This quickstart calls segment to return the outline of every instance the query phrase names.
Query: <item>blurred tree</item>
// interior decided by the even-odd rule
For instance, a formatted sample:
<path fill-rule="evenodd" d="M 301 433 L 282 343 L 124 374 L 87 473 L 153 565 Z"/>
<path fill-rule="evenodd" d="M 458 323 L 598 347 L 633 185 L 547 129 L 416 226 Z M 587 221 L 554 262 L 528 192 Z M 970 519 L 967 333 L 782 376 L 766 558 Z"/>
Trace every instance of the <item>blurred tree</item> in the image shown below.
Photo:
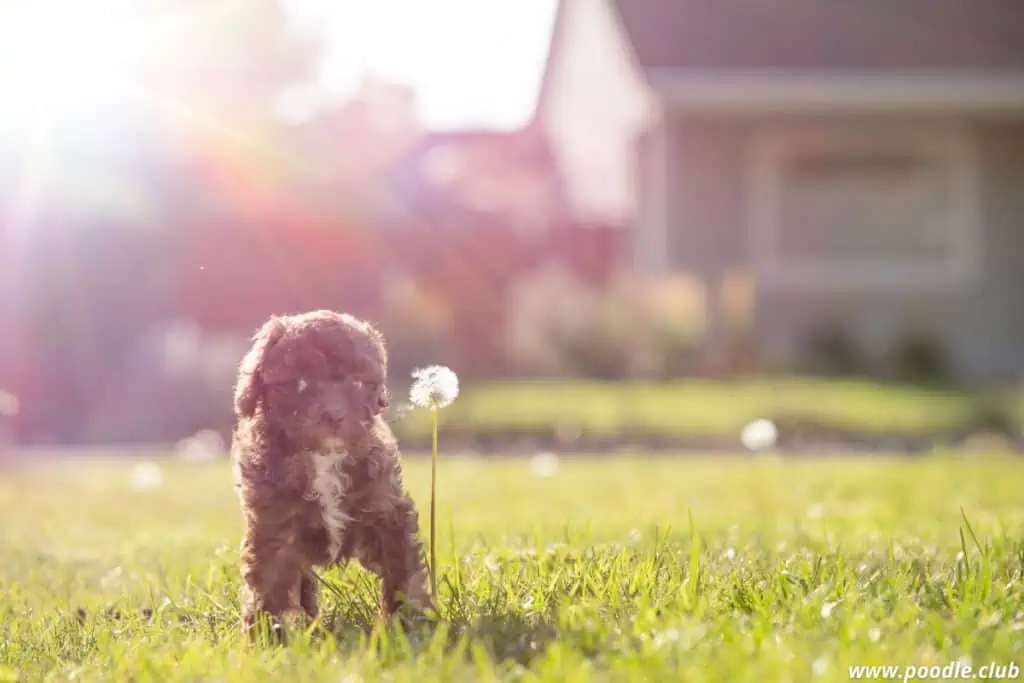
<path fill-rule="evenodd" d="M 312 35 L 296 31 L 290 24 L 281 0 L 157 0 L 133 10 L 141 14 L 140 25 L 151 24 L 156 34 L 148 80 L 158 92 L 178 99 L 184 104 L 202 103 L 203 108 L 225 112 L 245 113 L 247 118 L 274 116 L 278 110 L 280 98 L 288 88 L 310 81 L 315 75 L 320 55 L 320 41 Z"/>
<path fill-rule="evenodd" d="M 163 178 L 193 200 L 190 204 L 202 209 L 206 203 L 194 201 L 205 193 L 220 194 L 223 173 L 247 176 L 249 183 L 273 185 L 291 174 L 301 173 L 306 165 L 295 142 L 294 131 L 282 115 L 289 91 L 309 87 L 316 77 L 321 51 L 320 39 L 308 33 L 299 33 L 290 25 L 281 0 L 157 0 L 135 11 L 146 14 L 139 17 L 140 25 L 149 25 L 156 34 L 152 58 L 143 76 L 147 110 L 158 129 L 163 170 L 178 178 Z"/>

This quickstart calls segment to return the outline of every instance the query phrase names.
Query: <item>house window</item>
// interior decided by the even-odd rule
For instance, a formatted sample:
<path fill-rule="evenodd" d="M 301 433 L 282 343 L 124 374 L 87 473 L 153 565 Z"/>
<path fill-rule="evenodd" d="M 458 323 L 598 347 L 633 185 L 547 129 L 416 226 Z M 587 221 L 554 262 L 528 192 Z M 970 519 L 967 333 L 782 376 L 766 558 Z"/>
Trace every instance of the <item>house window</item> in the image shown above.
<path fill-rule="evenodd" d="M 876 131 L 815 130 L 769 134 L 755 140 L 750 158 L 749 223 L 752 262 L 763 285 L 781 287 L 833 287 L 845 290 L 871 288 L 900 289 L 932 289 L 962 286 L 978 270 L 978 228 L 976 170 L 969 137 L 953 132 L 896 131 L 883 128 Z"/>

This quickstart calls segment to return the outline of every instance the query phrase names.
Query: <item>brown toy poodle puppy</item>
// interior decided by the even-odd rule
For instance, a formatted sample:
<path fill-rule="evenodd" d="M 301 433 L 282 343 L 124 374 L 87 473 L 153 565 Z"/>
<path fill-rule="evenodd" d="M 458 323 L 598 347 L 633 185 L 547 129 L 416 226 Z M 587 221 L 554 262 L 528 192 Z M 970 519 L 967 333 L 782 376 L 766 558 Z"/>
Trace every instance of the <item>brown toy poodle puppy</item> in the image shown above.
<path fill-rule="evenodd" d="M 237 422 L 232 445 L 235 482 L 246 524 L 241 552 L 243 625 L 248 631 L 262 614 L 276 621 L 289 611 L 317 618 L 318 580 L 312 569 L 356 560 L 382 579 L 381 608 L 389 618 L 405 605 L 420 614 L 430 605 L 415 505 L 403 488 L 398 445 L 382 414 L 388 403 L 386 380 L 387 356 L 382 335 L 372 325 L 346 314 L 323 310 L 291 316 L 273 316 L 255 335 L 252 346 L 241 363 L 233 399 Z"/>

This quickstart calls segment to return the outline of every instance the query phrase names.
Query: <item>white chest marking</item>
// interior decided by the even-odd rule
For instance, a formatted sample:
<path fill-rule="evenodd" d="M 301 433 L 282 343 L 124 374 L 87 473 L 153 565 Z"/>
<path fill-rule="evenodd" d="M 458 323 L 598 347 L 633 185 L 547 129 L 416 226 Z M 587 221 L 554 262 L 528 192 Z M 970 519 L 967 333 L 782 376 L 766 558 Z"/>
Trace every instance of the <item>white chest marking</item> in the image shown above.
<path fill-rule="evenodd" d="M 328 535 L 329 554 L 332 562 L 337 560 L 341 548 L 343 532 L 350 518 L 344 512 L 343 501 L 348 485 L 347 477 L 340 468 L 347 454 L 341 442 L 333 440 L 324 443 L 322 450 L 308 455 L 311 459 L 313 470 L 311 489 L 307 496 L 310 500 L 318 500 L 322 510 L 323 523 Z"/>

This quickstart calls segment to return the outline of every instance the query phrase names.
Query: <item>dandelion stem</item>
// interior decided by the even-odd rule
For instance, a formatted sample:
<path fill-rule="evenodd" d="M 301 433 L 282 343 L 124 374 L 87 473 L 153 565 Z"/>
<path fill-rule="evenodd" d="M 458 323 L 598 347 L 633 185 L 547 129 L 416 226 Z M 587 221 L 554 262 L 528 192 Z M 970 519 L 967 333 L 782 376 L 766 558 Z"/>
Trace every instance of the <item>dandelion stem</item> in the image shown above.
<path fill-rule="evenodd" d="M 437 595 L 436 558 L 436 474 L 438 454 L 438 409 L 436 405 L 431 408 L 433 421 L 432 440 L 432 454 L 429 522 L 430 528 L 430 571 L 431 591 L 436 601 Z"/>

